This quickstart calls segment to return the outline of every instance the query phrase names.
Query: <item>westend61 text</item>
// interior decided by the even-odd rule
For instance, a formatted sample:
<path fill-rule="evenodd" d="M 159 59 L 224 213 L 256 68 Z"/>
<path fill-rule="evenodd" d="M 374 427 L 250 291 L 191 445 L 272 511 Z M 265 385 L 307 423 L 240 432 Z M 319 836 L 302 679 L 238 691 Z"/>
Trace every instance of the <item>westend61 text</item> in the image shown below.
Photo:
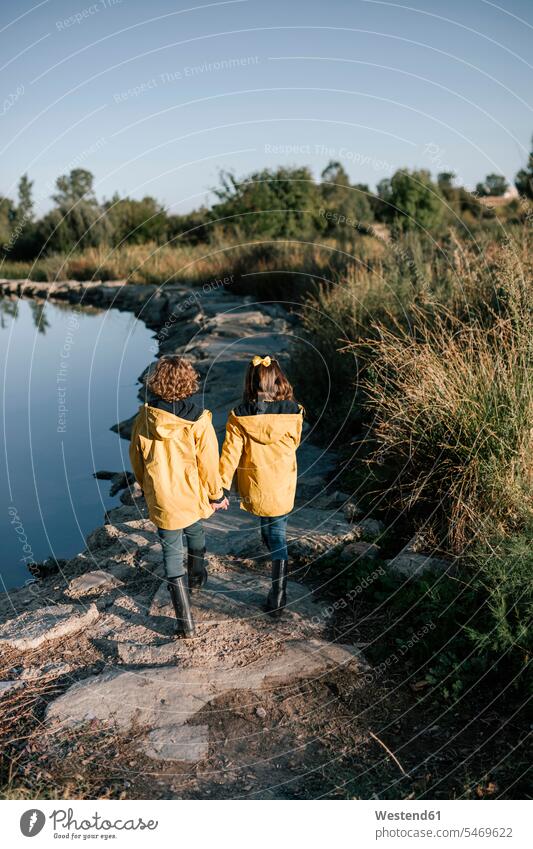
<path fill-rule="evenodd" d="M 425 810 L 420 812 L 402 811 L 397 811 L 391 812 L 380 810 L 375 810 L 376 819 L 381 820 L 394 820 L 425 821 L 440 820 L 440 811 Z"/>

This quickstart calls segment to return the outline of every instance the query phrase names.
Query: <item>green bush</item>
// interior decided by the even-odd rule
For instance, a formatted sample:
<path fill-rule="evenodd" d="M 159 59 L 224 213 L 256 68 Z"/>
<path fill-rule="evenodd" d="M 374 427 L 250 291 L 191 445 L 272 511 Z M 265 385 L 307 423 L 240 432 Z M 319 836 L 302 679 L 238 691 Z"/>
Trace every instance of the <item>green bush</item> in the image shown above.
<path fill-rule="evenodd" d="M 533 279 L 526 277 L 509 249 L 499 255 L 497 297 L 499 314 L 493 315 L 491 326 L 476 316 L 474 305 L 469 322 L 458 318 L 443 307 L 429 311 L 413 306 L 408 328 L 380 328 L 378 339 L 368 340 L 371 366 L 364 383 L 373 424 L 371 433 L 376 444 L 374 461 L 390 466 L 390 478 L 381 490 L 398 509 L 433 514 L 450 548 L 460 554 L 472 539 L 489 531 L 512 529 L 533 514 L 533 306 Z"/>
<path fill-rule="evenodd" d="M 480 614 L 466 632 L 479 653 L 498 658 L 508 655 L 514 660 L 513 668 L 526 666 L 533 654 L 533 523 L 529 523 L 520 531 L 510 535 L 502 534 L 490 538 L 488 542 L 475 548 L 469 558 L 469 562 L 475 571 L 474 585 L 482 602 Z"/>
<path fill-rule="evenodd" d="M 378 194 L 382 201 L 382 218 L 399 230 L 419 229 L 434 231 L 440 223 L 443 213 L 444 203 L 438 186 L 432 182 L 430 173 L 425 170 L 416 170 L 400 169 L 389 179 L 382 180 L 378 186 Z"/>
<path fill-rule="evenodd" d="M 533 290 L 530 235 L 505 245 L 489 244 L 484 257 L 475 257 L 451 235 L 447 249 L 455 251 L 450 274 L 435 275 L 436 263 L 428 266 L 423 244 L 419 246 L 419 261 L 433 283 L 429 291 L 419 278 L 412 280 L 398 262 L 396 272 L 381 276 L 367 270 L 340 285 L 325 286 L 303 306 L 310 353 L 299 343 L 300 356 L 295 365 L 302 398 L 316 417 L 329 392 L 332 397 L 324 417 L 329 436 L 338 429 L 349 402 L 356 399 L 345 438 L 338 442 L 350 460 L 340 484 L 366 508 L 376 503 L 387 509 L 392 531 L 386 536 L 387 557 L 396 552 L 422 522 L 429 537 L 457 555 L 453 573 L 399 582 L 385 572 L 360 597 L 370 611 L 377 606 L 388 626 L 368 650 L 374 661 L 409 647 L 408 659 L 446 699 L 457 700 L 469 683 L 497 681 L 500 686 L 514 680 L 522 688 L 532 649 L 533 483 Z M 341 562 L 325 563 L 321 581 L 333 595 L 349 593 L 368 572 L 369 563 L 345 565 Z M 413 642 L 413 638 L 427 622 L 435 623 L 430 638 Z M 323 377 L 318 369 L 322 359 L 329 365 Z"/>
<path fill-rule="evenodd" d="M 407 233 L 394 240 L 365 236 L 353 248 L 354 259 L 331 269 L 325 281 L 318 280 L 304 301 L 301 311 L 303 332 L 294 343 L 291 374 L 311 419 L 320 435 L 326 439 L 345 434 L 360 426 L 365 414 L 363 393 L 360 385 L 364 364 L 353 348 L 348 350 L 350 343 L 368 336 L 379 322 L 393 324 L 407 319 L 411 305 L 419 300 L 425 301 L 429 280 L 433 274 L 432 263 L 438 261 L 426 240 L 413 233 Z"/>
<path fill-rule="evenodd" d="M 261 237 L 273 239 L 307 238 L 321 229 L 319 193 L 310 169 L 306 167 L 294 168 L 279 167 L 274 170 L 264 169 L 241 180 L 227 171 L 220 174 L 220 187 L 213 190 L 219 200 L 212 208 L 212 215 L 232 238 L 245 239 Z"/>
<path fill-rule="evenodd" d="M 431 574 L 407 580 L 394 576 L 376 560 L 360 560 L 346 564 L 335 556 L 321 559 L 313 568 L 312 577 L 319 578 L 322 592 L 335 601 L 338 609 L 345 609 L 342 599 L 355 599 L 358 606 L 358 619 L 366 622 L 365 629 L 371 633 L 370 622 L 376 612 L 381 631 L 372 638 L 364 653 L 377 665 L 391 657 L 401 659 L 404 670 L 416 670 L 416 680 L 422 679 L 434 687 L 445 700 L 456 701 L 467 688 L 482 680 L 488 685 L 495 681 L 501 689 L 508 684 L 515 689 L 525 689 L 533 647 L 533 584 L 531 577 L 533 566 L 533 523 L 510 535 L 494 536 L 482 545 L 477 545 L 449 572 L 439 575 Z"/>

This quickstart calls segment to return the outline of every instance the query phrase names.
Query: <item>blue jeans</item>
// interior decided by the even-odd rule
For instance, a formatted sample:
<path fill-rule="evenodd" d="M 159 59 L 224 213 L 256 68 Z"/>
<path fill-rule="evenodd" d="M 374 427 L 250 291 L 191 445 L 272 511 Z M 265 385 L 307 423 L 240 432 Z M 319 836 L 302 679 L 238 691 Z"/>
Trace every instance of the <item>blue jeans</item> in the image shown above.
<path fill-rule="evenodd" d="M 205 547 L 205 534 L 201 522 L 198 521 L 183 529 L 173 530 L 169 530 L 158 528 L 158 534 L 162 543 L 164 566 L 167 578 L 179 577 L 185 575 L 187 571 L 184 560 L 183 533 L 186 537 L 188 551 L 202 551 Z"/>
<path fill-rule="evenodd" d="M 261 534 L 263 541 L 271 553 L 273 560 L 288 560 L 288 555 L 286 533 L 287 527 L 288 515 L 277 517 L 261 517 Z"/>

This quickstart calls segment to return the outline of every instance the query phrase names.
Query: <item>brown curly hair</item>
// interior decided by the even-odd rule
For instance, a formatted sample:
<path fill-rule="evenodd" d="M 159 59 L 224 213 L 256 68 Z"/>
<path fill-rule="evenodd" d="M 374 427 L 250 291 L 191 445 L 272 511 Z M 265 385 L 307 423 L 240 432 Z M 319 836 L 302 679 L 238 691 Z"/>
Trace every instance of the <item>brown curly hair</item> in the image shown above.
<path fill-rule="evenodd" d="M 170 402 L 183 399 L 198 391 L 200 376 L 189 361 L 179 356 L 168 356 L 160 359 L 151 373 L 147 381 L 147 386 L 150 391 L 164 400 Z"/>

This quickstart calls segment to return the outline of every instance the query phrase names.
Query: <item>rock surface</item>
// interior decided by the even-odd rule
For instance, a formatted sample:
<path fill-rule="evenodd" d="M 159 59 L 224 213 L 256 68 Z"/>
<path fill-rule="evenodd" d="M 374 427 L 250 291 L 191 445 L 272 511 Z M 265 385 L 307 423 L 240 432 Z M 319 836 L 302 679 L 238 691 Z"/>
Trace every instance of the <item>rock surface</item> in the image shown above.
<path fill-rule="evenodd" d="M 244 667 L 150 669 L 132 672 L 112 670 L 74 685 L 48 708 L 46 718 L 49 730 L 64 726 L 72 727 L 95 720 L 110 724 L 122 731 L 128 731 L 133 723 L 150 729 L 141 746 L 150 757 L 168 760 L 197 760 L 207 753 L 208 738 L 206 726 L 187 726 L 187 722 L 212 700 L 232 690 L 258 690 L 276 686 L 285 681 L 317 677 L 352 664 L 363 667 L 355 646 L 342 646 L 312 639 L 304 641 L 286 641 L 282 654 Z"/>
<path fill-rule="evenodd" d="M 71 635 L 94 624 L 100 614 L 95 605 L 91 604 L 89 608 L 84 608 L 72 605 L 54 605 L 21 614 L 0 626 L 0 648 L 5 647 L 26 651 L 39 647 L 43 643 Z"/>
<path fill-rule="evenodd" d="M 379 547 L 375 544 L 361 541 L 350 543 L 344 547 L 340 558 L 344 561 L 355 562 L 360 559 L 365 558 L 374 560 L 378 558 L 380 553 Z"/>
<path fill-rule="evenodd" d="M 72 598 L 77 598 L 104 592 L 122 585 L 122 581 L 112 574 L 103 570 L 96 570 L 81 575 L 71 581 L 65 593 Z"/>
<path fill-rule="evenodd" d="M 87 548 L 62 566 L 59 573 L 36 583 L 29 612 L 15 618 L 6 603 L 0 612 L 6 622 L 0 629 L 0 644 L 29 649 L 79 630 L 80 650 L 70 649 L 67 657 L 42 657 L 20 678 L 43 674 L 47 663 L 54 662 L 56 669 L 68 669 L 73 685 L 48 705 L 43 731 L 53 747 L 57 729 L 76 728 L 86 722 L 102 723 L 128 738 L 133 722 L 144 729 L 138 746 L 149 759 L 193 763 L 207 757 L 214 734 L 205 714 L 213 700 L 241 693 L 244 706 L 297 682 L 309 689 L 343 669 L 356 679 L 367 667 L 356 646 L 330 643 L 326 637 L 327 615 L 315 602 L 309 588 L 291 579 L 288 588 L 288 605 L 281 620 L 274 623 L 262 608 L 270 584 L 268 555 L 260 538 L 257 518 L 239 509 L 238 499 L 231 497 L 229 511 L 216 513 L 205 524 L 209 557 L 209 581 L 204 591 L 192 597 L 198 636 L 191 641 L 174 640 L 175 620 L 166 587 L 162 585 L 162 556 L 155 526 L 148 520 L 142 492 L 125 472 L 104 472 L 99 476 L 110 480 L 116 491 L 124 486 L 120 505 L 107 511 L 105 524 L 87 535 Z M 178 286 L 159 287 L 93 283 L 40 284 L 16 281 L 7 287 L 13 296 L 27 294 L 129 309 L 159 331 L 160 353 L 184 353 L 194 361 L 204 380 L 197 402 L 210 410 L 221 443 L 228 411 L 240 400 L 242 381 L 248 361 L 256 352 L 269 351 L 283 363 L 288 359 L 293 325 L 275 305 L 258 304 L 220 290 L 200 291 L 191 305 L 189 289 Z M 306 425 L 298 457 L 297 501 L 288 526 L 289 546 L 296 576 L 299 568 L 348 545 L 360 546 L 349 555 L 379 556 L 378 547 L 359 541 L 363 530 L 350 522 L 363 514 L 335 482 L 336 454 L 311 443 L 312 430 Z M 92 598 L 97 602 L 88 608 L 64 604 L 65 598 Z M 121 436 L 129 437 L 132 417 L 117 426 Z M 12 604 L 25 604 L 23 590 L 11 594 Z M 268 722 L 266 710 L 259 705 L 254 717 Z M 83 665 L 99 658 L 97 674 Z"/>
<path fill-rule="evenodd" d="M 144 752 L 152 759 L 170 761 L 176 761 L 190 763 L 194 763 L 206 757 L 209 749 L 209 727 L 205 725 L 172 725 L 155 728 L 148 733 L 143 748 Z"/>
<path fill-rule="evenodd" d="M 0 681 L 0 698 L 15 690 L 19 689 L 24 684 L 19 680 L 6 680 L 4 681 Z"/>
<path fill-rule="evenodd" d="M 417 535 L 405 545 L 403 549 L 393 558 L 385 562 L 390 572 L 400 578 L 420 577 L 425 574 L 441 574 L 453 568 L 453 561 L 440 557 L 425 553 L 421 550 L 423 540 Z"/>
<path fill-rule="evenodd" d="M 395 557 L 387 561 L 387 565 L 390 572 L 400 577 L 408 578 L 411 577 L 419 577 L 426 573 L 438 574 L 447 571 L 451 565 L 451 561 L 446 560 L 428 555 L 409 551 L 402 551 Z"/>

